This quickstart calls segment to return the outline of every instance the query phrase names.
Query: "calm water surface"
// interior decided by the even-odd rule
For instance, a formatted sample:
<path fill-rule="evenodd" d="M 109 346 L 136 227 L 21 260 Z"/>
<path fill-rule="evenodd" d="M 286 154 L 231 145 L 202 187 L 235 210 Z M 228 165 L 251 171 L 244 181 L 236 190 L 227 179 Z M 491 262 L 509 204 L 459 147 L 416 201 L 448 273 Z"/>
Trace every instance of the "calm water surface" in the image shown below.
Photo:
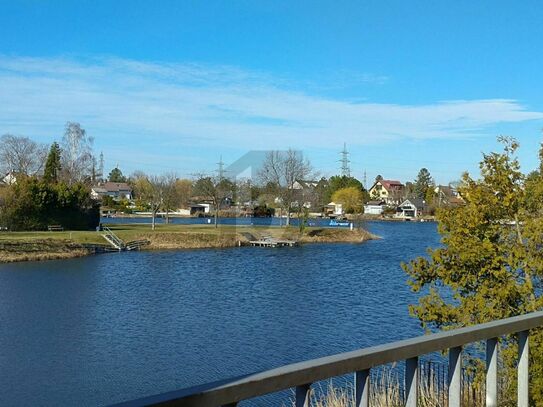
<path fill-rule="evenodd" d="M 435 224 L 371 222 L 366 227 L 384 239 L 360 244 L 323 244 L 281 249 L 248 248 L 124 253 L 102 255 L 70 260 L 0 265 L 0 406 L 67 405 L 105 405 L 275 367 L 280 365 L 400 339 L 421 333 L 418 323 L 408 316 L 407 305 L 417 300 L 409 290 L 399 262 L 424 254 L 427 247 L 439 245 Z"/>

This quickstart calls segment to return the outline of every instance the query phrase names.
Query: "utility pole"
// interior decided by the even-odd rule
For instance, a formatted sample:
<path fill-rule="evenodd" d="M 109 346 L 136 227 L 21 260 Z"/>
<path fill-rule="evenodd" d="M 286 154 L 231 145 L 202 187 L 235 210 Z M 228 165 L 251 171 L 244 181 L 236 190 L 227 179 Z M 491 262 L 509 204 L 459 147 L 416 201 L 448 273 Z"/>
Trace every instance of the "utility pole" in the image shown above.
<path fill-rule="evenodd" d="M 97 177 L 98 177 L 100 181 L 103 181 L 104 175 L 104 156 L 102 151 L 100 154 L 99 161 L 99 165 Z"/>
<path fill-rule="evenodd" d="M 364 170 L 363 183 L 364 188 L 367 192 L 367 177 L 366 170 Z"/>
<path fill-rule="evenodd" d="M 342 165 L 341 166 L 341 175 L 344 176 L 349 177 L 351 176 L 350 169 L 350 164 L 349 166 L 350 161 L 348 157 L 350 155 L 349 154 L 346 148 L 346 143 L 344 143 L 344 147 L 342 152 L 341 150 L 341 157 L 340 161 Z"/>
<path fill-rule="evenodd" d="M 225 171 L 224 167 L 224 163 L 222 159 L 222 156 L 220 156 L 220 161 L 216 164 L 218 165 L 218 169 L 217 171 L 219 176 L 219 180 L 220 180 L 224 179 L 224 175 L 226 171 Z"/>

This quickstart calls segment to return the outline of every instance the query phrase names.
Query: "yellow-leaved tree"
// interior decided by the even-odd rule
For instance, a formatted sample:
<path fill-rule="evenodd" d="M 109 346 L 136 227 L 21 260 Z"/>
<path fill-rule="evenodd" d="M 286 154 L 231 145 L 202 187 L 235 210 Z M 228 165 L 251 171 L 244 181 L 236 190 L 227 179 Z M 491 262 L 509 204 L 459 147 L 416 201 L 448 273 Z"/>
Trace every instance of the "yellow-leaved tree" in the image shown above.
<path fill-rule="evenodd" d="M 414 292 L 424 292 L 418 304 L 410 306 L 410 311 L 427 330 L 448 329 L 472 325 L 522 314 L 542 309 L 543 303 L 543 165 L 527 177 L 522 173 L 516 154 L 518 143 L 512 138 L 502 137 L 498 139 L 503 145 L 503 152 L 484 154 L 480 165 L 481 175 L 478 180 L 465 173 L 458 191 L 465 202 L 460 206 L 440 209 L 437 214 L 438 228 L 441 237 L 442 247 L 428 251 L 428 257 L 420 257 L 402 266 L 409 277 L 409 284 Z M 531 405 L 543 405 L 543 337 L 540 331 L 534 331 L 531 337 Z M 505 369 L 509 369 L 510 377 L 515 378 L 513 370 L 516 362 L 516 338 L 512 336 L 502 339 L 502 362 Z M 515 387 L 514 379 L 504 394 L 513 394 Z M 471 361 L 477 365 L 476 358 Z"/>

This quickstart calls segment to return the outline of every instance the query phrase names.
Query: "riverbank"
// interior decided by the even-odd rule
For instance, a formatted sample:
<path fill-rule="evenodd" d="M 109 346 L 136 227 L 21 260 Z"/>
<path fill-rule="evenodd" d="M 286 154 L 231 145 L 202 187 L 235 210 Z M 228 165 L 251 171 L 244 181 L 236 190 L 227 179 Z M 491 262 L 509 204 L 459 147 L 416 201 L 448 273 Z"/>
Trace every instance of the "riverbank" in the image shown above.
<path fill-rule="evenodd" d="M 230 226 L 222 225 L 216 228 L 212 225 L 157 225 L 156 230 L 152 231 L 149 225 L 128 225 L 118 224 L 111 227 L 115 234 L 125 242 L 137 240 L 149 240 L 149 245 L 145 246 L 143 250 L 222 248 L 242 246 L 253 240 L 258 240 L 266 236 L 281 239 L 295 240 L 301 243 L 320 243 L 343 242 L 358 243 L 378 238 L 365 230 L 361 229 L 352 230 L 335 228 L 307 227 L 304 234 L 300 236 L 298 229 L 293 227 L 287 228 L 256 226 Z M 99 232 L 85 231 L 63 232 L 8 232 L 0 233 L 0 263 L 71 258 L 89 255 L 94 252 L 88 245 L 102 245 L 106 243 Z"/>

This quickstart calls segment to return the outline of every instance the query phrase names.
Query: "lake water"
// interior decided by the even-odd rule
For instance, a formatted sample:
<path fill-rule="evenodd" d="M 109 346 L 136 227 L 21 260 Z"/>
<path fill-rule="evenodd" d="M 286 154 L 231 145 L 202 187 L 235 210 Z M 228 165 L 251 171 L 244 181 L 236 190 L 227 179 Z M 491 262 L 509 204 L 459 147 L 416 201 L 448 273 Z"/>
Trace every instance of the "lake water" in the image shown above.
<path fill-rule="evenodd" d="M 440 244 L 434 223 L 368 222 L 367 228 L 384 239 L 360 244 L 318 244 L 279 249 L 251 248 L 116 253 L 69 260 L 0 265 L 0 406 L 67 405 L 105 405 L 275 367 L 284 364 L 355 349 L 421 334 L 418 322 L 409 317 L 407 307 L 418 299 L 409 290 L 400 262 L 425 254 L 425 248 Z M 255 401 L 245 405 L 260 405 Z"/>

